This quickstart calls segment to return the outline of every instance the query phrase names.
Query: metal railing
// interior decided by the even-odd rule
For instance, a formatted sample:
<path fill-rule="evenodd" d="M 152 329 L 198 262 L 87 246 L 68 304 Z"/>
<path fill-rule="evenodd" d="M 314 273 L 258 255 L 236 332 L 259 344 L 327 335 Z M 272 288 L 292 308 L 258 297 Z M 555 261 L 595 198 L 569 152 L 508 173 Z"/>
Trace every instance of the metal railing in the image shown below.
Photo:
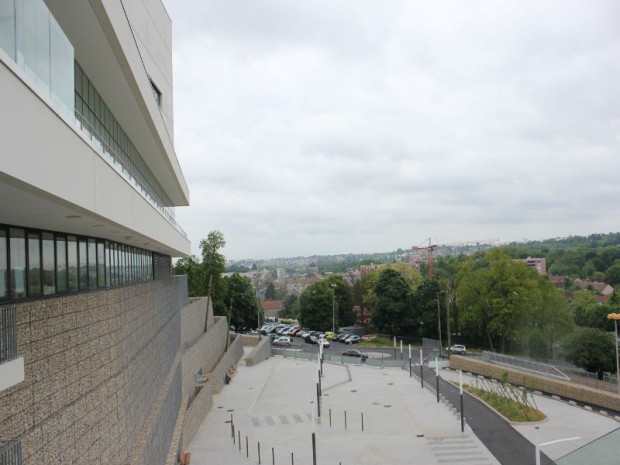
<path fill-rule="evenodd" d="M 177 223 L 172 208 L 163 206 L 163 203 L 155 193 L 153 189 L 148 187 L 148 182 L 140 176 L 138 169 L 130 169 L 128 165 L 128 155 L 124 156 L 107 143 L 104 139 L 95 129 L 90 123 L 87 118 L 76 109 L 75 114 L 76 125 L 81 131 L 85 137 L 92 141 L 95 146 L 100 150 L 99 155 L 120 175 L 147 201 L 158 210 L 158 211 L 183 237 L 187 238 L 188 236 L 181 226 Z"/>
<path fill-rule="evenodd" d="M 408 357 L 394 359 L 390 355 L 382 357 L 363 359 L 356 357 L 344 356 L 341 354 L 332 354 L 325 352 L 323 355 L 324 361 L 339 364 L 361 365 L 379 367 L 393 367 L 400 368 L 409 367 L 409 362 Z M 313 360 L 318 361 L 318 354 L 306 352 L 296 349 L 277 348 L 272 346 L 271 349 L 274 355 L 281 355 L 285 357 L 306 360 Z"/>
<path fill-rule="evenodd" d="M 483 351 L 483 360 L 491 363 L 508 366 L 517 369 L 548 377 L 569 381 L 572 379 L 555 366 L 547 364 L 526 359 L 500 354 L 493 352 Z"/>
<path fill-rule="evenodd" d="M 22 454 L 21 439 L 14 439 L 16 440 L 4 441 L 0 441 L 0 465 L 22 465 Z"/>
<path fill-rule="evenodd" d="M 16 306 L 0 307 L 0 363 L 7 362 L 18 358 L 17 341 Z"/>

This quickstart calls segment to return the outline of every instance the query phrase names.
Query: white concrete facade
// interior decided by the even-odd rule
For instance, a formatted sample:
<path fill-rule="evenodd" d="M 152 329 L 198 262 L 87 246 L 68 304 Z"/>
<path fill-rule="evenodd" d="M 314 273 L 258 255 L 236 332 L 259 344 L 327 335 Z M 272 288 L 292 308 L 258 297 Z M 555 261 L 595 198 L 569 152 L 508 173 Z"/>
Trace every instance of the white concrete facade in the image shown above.
<path fill-rule="evenodd" d="M 100 147 L 72 120 L 63 115 L 4 52 L 0 49 L 0 138 L 3 142 L 0 157 L 0 194 L 5 201 L 0 204 L 0 223 L 107 239 L 170 256 L 182 256 L 190 253 L 190 243 L 185 234 L 162 214 L 103 153 Z M 173 143 L 171 22 L 160 0 L 125 2 L 118 0 L 96 0 L 81 2 L 48 0 L 46 4 L 74 48 L 75 59 L 131 141 L 171 202 L 166 208 L 189 205 L 189 192 L 176 156 Z M 160 90 L 162 99 L 159 106 L 151 87 L 151 82 Z"/>

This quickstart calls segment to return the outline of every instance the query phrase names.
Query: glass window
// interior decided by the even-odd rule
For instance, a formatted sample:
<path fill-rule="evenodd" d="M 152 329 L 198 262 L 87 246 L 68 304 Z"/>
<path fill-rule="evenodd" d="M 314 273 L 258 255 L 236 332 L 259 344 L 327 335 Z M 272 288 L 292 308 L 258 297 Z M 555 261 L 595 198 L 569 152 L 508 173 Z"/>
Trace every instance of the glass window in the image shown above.
<path fill-rule="evenodd" d="M 11 228 L 9 233 L 10 237 L 10 265 L 11 269 L 10 280 L 10 289 L 11 299 L 20 299 L 26 297 L 26 247 L 25 232 L 23 229 Z"/>
<path fill-rule="evenodd" d="M 15 3 L 17 7 L 16 17 L 17 21 L 17 63 L 45 94 L 49 95 L 50 89 L 50 16 L 49 11 L 43 1 L 19 0 Z"/>
<path fill-rule="evenodd" d="M 41 251 L 40 236 L 38 233 L 30 232 L 28 234 L 28 273 L 27 277 L 28 283 L 28 297 L 40 296 L 41 292 Z"/>
<path fill-rule="evenodd" d="M 96 243 L 97 249 L 96 259 L 97 263 L 97 287 L 106 287 L 106 280 L 105 257 L 105 248 L 104 243 L 100 241 Z"/>
<path fill-rule="evenodd" d="M 112 284 L 112 271 L 111 250 L 109 241 L 105 241 L 105 249 L 104 253 L 105 259 L 105 283 L 106 287 L 110 287 Z"/>
<path fill-rule="evenodd" d="M 13 61 L 16 61 L 15 20 L 15 13 L 14 0 L 0 0 L 0 47 L 11 57 Z"/>
<path fill-rule="evenodd" d="M 57 288 L 57 293 L 67 293 L 67 280 L 68 276 L 67 271 L 67 249 L 66 238 L 57 235 L 56 240 L 56 266 Z"/>
<path fill-rule="evenodd" d="M 89 238 L 88 241 L 88 289 L 97 289 L 97 245 L 95 239 Z"/>
<path fill-rule="evenodd" d="M 77 240 L 76 236 L 67 236 L 67 247 L 68 269 L 68 289 L 71 293 L 79 290 L 78 279 L 78 251 Z"/>
<path fill-rule="evenodd" d="M 4 300 L 8 299 L 8 267 L 7 244 L 7 232 L 4 230 L 0 230 L 0 300 Z"/>
<path fill-rule="evenodd" d="M 47 232 L 42 232 L 42 256 L 43 278 L 43 291 L 44 295 L 52 295 L 56 293 L 55 272 L 54 238 L 53 233 Z"/>
<path fill-rule="evenodd" d="M 78 238 L 78 246 L 79 268 L 79 290 L 83 291 L 88 289 L 88 244 L 86 238 Z"/>
<path fill-rule="evenodd" d="M 54 18 L 50 14 L 50 57 L 51 55 L 50 70 L 51 98 L 58 107 L 66 116 L 73 117 L 74 101 L 74 52 L 73 47 Z"/>

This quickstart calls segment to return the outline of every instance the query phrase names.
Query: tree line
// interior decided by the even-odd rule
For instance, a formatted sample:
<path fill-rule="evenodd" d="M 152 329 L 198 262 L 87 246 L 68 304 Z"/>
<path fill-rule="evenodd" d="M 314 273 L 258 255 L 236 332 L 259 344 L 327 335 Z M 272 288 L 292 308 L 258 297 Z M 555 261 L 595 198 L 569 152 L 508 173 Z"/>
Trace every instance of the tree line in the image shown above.
<path fill-rule="evenodd" d="M 557 247 L 541 247 L 538 253 L 511 245 L 465 256 L 436 257 L 434 263 L 435 277 L 429 277 L 423 264 L 419 270 L 405 263 L 388 263 L 364 273 L 359 280 L 351 284 L 341 275 L 334 274 L 309 285 L 299 296 L 289 295 L 284 299 L 288 315 L 297 318 L 302 325 L 321 330 L 350 326 L 362 322 L 359 314 L 370 313 L 369 321 L 363 321 L 372 331 L 408 339 L 425 337 L 437 339 L 441 329 L 445 342 L 449 333 L 452 340 L 483 349 L 526 355 L 539 360 L 562 357 L 598 374 L 616 370 L 612 322 L 605 317 L 610 313 L 620 313 L 619 301 L 615 293 L 606 305 L 598 304 L 593 293 L 586 289 L 576 291 L 572 299 L 568 300 L 563 289 L 557 289 L 547 276 L 541 275 L 518 259 L 543 253 L 554 260 L 551 265 L 566 266 L 575 257 L 585 260 L 585 264 L 605 263 L 606 271 L 620 266 L 620 248 L 603 242 L 604 246 L 589 252 L 581 250 L 583 244 L 575 245 L 578 249 L 567 252 Z M 232 325 L 254 327 L 263 319 L 256 291 L 258 284 L 237 273 L 224 279 L 225 261 L 220 249 L 225 245 L 223 234 L 213 230 L 200 244 L 201 258 L 187 257 L 174 264 L 175 274 L 188 274 L 189 296 L 211 296 L 215 315 L 227 315 Z M 273 285 L 265 290 L 270 298 L 276 297 Z"/>

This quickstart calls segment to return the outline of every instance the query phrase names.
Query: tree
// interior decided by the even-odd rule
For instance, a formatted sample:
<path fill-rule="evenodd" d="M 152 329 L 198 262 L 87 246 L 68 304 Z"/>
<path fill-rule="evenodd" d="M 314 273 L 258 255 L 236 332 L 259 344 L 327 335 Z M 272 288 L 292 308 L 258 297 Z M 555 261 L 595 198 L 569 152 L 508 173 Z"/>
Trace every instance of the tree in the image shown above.
<path fill-rule="evenodd" d="M 620 311 L 620 307 L 615 305 L 590 304 L 584 307 L 580 306 L 575 308 L 575 322 L 578 326 L 602 329 L 606 331 L 614 331 L 614 325 L 613 321 L 608 319 L 607 315 L 611 313 L 616 313 Z"/>
<path fill-rule="evenodd" d="M 426 279 L 413 291 L 412 298 L 413 310 L 412 315 L 409 319 L 409 332 L 414 332 L 419 331 L 420 335 L 429 337 L 438 338 L 439 333 L 438 328 L 438 300 L 441 296 L 441 289 L 439 280 L 433 278 Z M 442 329 L 444 335 L 445 333 L 446 321 L 442 318 Z M 445 314 L 445 308 L 441 309 Z"/>
<path fill-rule="evenodd" d="M 532 328 L 533 315 L 543 307 L 543 301 L 538 273 L 526 267 L 524 263 L 513 260 L 499 249 L 494 249 L 485 255 L 486 266 L 476 267 L 476 261 L 470 260 L 464 264 L 459 273 L 456 292 L 461 330 L 476 341 L 486 345 L 493 350 L 498 344 L 503 352 L 512 345 L 526 344 L 528 331 Z"/>
<path fill-rule="evenodd" d="M 616 263 L 611 266 L 605 271 L 604 276 L 605 282 L 609 284 L 614 287 L 620 285 L 620 263 Z"/>
<path fill-rule="evenodd" d="M 333 295 L 335 302 L 335 330 L 342 326 L 351 326 L 355 324 L 356 315 L 353 310 L 352 289 L 344 278 L 340 275 L 333 275 L 325 279 L 333 291 Z"/>
<path fill-rule="evenodd" d="M 255 327 L 257 324 L 257 300 L 250 279 L 235 272 L 232 276 L 224 279 L 227 291 L 225 299 L 228 304 L 228 315 L 230 319 L 230 324 L 234 324 L 237 328 L 244 327 Z"/>
<path fill-rule="evenodd" d="M 615 341 L 612 335 L 601 330 L 592 328 L 583 328 L 575 333 L 566 343 L 565 356 L 567 360 L 588 371 L 597 373 L 599 379 L 603 379 L 603 373 L 614 371 L 616 366 L 615 357 Z"/>
<path fill-rule="evenodd" d="M 332 291 L 327 280 L 321 280 L 307 287 L 300 296 L 299 301 L 299 320 L 302 325 L 324 331 L 331 330 L 332 326 Z"/>
<path fill-rule="evenodd" d="M 265 300 L 275 300 L 276 298 L 276 291 L 273 282 L 269 282 L 267 285 L 265 292 Z"/>
<path fill-rule="evenodd" d="M 405 329 L 411 326 L 411 292 L 410 287 L 406 280 L 398 271 L 388 268 L 382 270 L 374 287 L 374 291 L 375 297 L 372 309 L 372 322 L 376 329 L 393 336 L 402 335 Z"/>
<path fill-rule="evenodd" d="M 207 238 L 200 241 L 199 246 L 201 250 L 203 271 L 201 276 L 205 281 L 207 289 L 211 281 L 211 299 L 213 303 L 214 314 L 221 315 L 226 315 L 227 306 L 224 300 L 226 292 L 225 284 L 222 278 L 222 274 L 225 270 L 226 258 L 220 251 L 226 244 L 223 234 L 216 230 L 208 233 Z"/>
<path fill-rule="evenodd" d="M 208 291 L 208 281 L 205 281 L 204 274 L 204 270 L 199 260 L 194 256 L 187 256 L 189 257 L 184 257 L 177 261 L 173 267 L 173 273 L 176 275 L 187 275 L 188 285 L 188 297 L 203 297 L 207 295 Z"/>

